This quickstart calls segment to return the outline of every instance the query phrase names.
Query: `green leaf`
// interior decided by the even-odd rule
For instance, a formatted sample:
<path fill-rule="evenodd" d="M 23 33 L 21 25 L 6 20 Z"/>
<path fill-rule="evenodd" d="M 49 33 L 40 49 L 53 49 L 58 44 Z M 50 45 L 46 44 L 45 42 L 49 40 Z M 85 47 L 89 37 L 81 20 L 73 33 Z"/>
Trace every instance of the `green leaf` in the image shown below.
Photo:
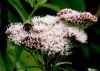
<path fill-rule="evenodd" d="M 47 0 L 37 0 L 37 4 L 43 4 L 47 2 Z"/>
<path fill-rule="evenodd" d="M 51 0 L 52 4 L 56 5 L 62 8 L 65 8 L 70 7 L 69 5 L 69 1 L 71 0 L 58 0 L 60 1 L 56 0 Z"/>
<path fill-rule="evenodd" d="M 7 41 L 7 58 L 6 56 L 7 60 L 6 66 L 8 70 L 9 71 L 11 71 L 15 68 L 16 64 L 18 61 L 20 57 L 22 52 L 22 48 L 21 47 L 14 44 L 12 44 L 12 43 L 8 38 Z"/>
<path fill-rule="evenodd" d="M 82 45 L 81 48 L 85 57 L 88 59 L 90 58 L 90 52 L 89 47 L 85 46 L 87 45 Z"/>
<path fill-rule="evenodd" d="M 33 10 L 28 17 L 29 18 L 33 17 L 32 16 L 38 8 L 43 7 L 45 7 L 53 10 L 57 12 L 60 10 L 60 6 L 59 8 L 58 6 L 46 3 L 44 4 L 37 4 Z"/>
<path fill-rule="evenodd" d="M 25 0 L 26 2 L 30 4 L 32 8 L 38 6 L 47 2 L 47 0 Z"/>
<path fill-rule="evenodd" d="M 3 61 L 1 54 L 0 57 L 0 71 L 6 71 L 6 68 L 4 60 Z"/>
<path fill-rule="evenodd" d="M 62 71 L 75 71 L 77 70 L 67 67 L 65 68 L 58 68 L 59 71 L 61 70 Z"/>
<path fill-rule="evenodd" d="M 62 8 L 70 8 L 80 11 L 85 11 L 85 5 L 84 0 L 58 0 L 60 1 L 56 0 L 51 0 L 52 3 L 61 7 Z"/>
<path fill-rule="evenodd" d="M 92 43 L 91 46 L 94 50 L 100 54 L 100 46 L 96 45 L 98 44 Z"/>
<path fill-rule="evenodd" d="M 12 40 L 11 42 L 8 38 L 7 41 L 7 52 L 8 56 L 13 57 L 14 58 L 15 56 L 17 62 L 20 57 L 23 49 L 22 46 L 18 46 L 18 45 L 12 43 Z"/>
<path fill-rule="evenodd" d="M 70 7 L 70 8 L 80 11 L 85 11 L 85 4 L 84 0 L 71 0 L 69 1 Z"/>
<path fill-rule="evenodd" d="M 99 71 L 99 70 L 92 68 L 88 68 L 88 71 Z"/>
<path fill-rule="evenodd" d="M 16 60 L 17 62 L 20 57 L 23 49 L 21 48 L 23 47 L 18 46 L 14 47 L 16 48 Z"/>
<path fill-rule="evenodd" d="M 66 62 L 59 62 L 54 66 L 57 66 L 67 64 L 73 64 L 70 62 L 64 61 Z"/>
<path fill-rule="evenodd" d="M 17 70 L 19 71 L 23 70 L 22 71 L 28 70 L 26 71 L 41 71 L 41 67 L 39 67 L 39 66 L 35 60 L 30 53 L 24 50 L 23 50 L 20 58 L 18 62 L 17 63 Z"/>
<path fill-rule="evenodd" d="M 53 10 L 57 12 L 61 10 L 59 6 L 47 3 L 43 4 L 41 4 L 40 7 L 45 7 Z"/>
<path fill-rule="evenodd" d="M 7 54 L 6 59 L 7 57 L 6 61 L 7 59 L 6 65 L 7 71 L 10 71 L 13 65 L 14 59 L 13 55 L 8 53 Z"/>
<path fill-rule="evenodd" d="M 23 7 L 19 0 L 8 0 L 8 1 L 16 10 L 24 22 L 25 20 L 26 22 L 27 17 L 28 19 L 28 14 Z"/>
<path fill-rule="evenodd" d="M 35 0 L 24 0 L 32 6 L 30 7 L 34 7 L 35 3 Z"/>
<path fill-rule="evenodd" d="M 14 16 L 9 10 L 8 12 L 8 21 L 9 23 L 13 23 L 14 25 L 14 22 L 18 21 L 17 20 Z"/>

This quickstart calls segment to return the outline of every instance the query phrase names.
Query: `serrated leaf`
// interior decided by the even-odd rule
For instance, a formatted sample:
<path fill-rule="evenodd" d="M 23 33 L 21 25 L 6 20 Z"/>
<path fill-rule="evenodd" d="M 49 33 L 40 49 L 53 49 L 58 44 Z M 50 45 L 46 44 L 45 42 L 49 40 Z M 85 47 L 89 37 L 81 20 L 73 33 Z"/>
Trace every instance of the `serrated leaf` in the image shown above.
<path fill-rule="evenodd" d="M 64 61 L 66 62 L 59 62 L 54 66 L 57 66 L 67 64 L 73 64 L 70 62 Z"/>
<path fill-rule="evenodd" d="M 24 22 L 25 20 L 26 22 L 27 17 L 28 19 L 28 14 L 24 8 L 23 7 L 19 0 L 8 0 L 8 1 L 16 10 Z"/>

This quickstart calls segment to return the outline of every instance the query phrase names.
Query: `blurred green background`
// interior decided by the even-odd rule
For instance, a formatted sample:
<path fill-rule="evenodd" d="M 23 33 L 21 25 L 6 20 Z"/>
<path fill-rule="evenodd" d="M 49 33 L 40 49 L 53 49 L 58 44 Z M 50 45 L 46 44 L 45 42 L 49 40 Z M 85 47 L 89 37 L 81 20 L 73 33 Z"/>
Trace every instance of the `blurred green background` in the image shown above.
<path fill-rule="evenodd" d="M 34 65 L 38 65 L 37 64 L 30 54 L 27 51 L 23 50 L 22 49 L 22 48 L 13 44 L 7 37 L 5 33 L 7 27 L 10 23 L 19 22 L 23 22 L 28 18 L 30 18 L 36 16 L 44 16 L 49 14 L 50 15 L 56 15 L 57 12 L 64 8 L 69 8 L 80 11 L 88 11 L 97 16 L 98 16 L 98 22 L 86 29 L 85 30 L 88 35 L 88 43 L 86 44 L 82 44 L 76 43 L 76 44 L 81 46 L 79 47 L 73 48 L 71 49 L 73 53 L 64 59 L 65 61 L 69 61 L 72 62 L 72 65 L 63 66 L 68 69 L 64 71 L 99 71 L 100 67 L 100 1 L 98 0 L 0 0 L 0 71 L 37 71 L 41 71 L 41 69 L 37 67 L 34 67 Z"/>

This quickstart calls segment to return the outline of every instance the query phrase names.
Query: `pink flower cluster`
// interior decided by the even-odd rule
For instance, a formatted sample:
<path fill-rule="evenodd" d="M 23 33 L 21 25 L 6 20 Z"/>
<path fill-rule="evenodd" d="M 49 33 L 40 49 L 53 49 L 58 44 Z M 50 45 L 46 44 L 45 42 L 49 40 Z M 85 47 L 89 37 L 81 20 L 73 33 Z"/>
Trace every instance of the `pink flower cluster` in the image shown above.
<path fill-rule="evenodd" d="M 35 17 L 31 19 L 31 23 L 28 19 L 24 25 L 21 24 L 23 23 L 15 23 L 15 25 L 10 25 L 8 29 L 7 27 L 6 33 L 11 40 L 16 44 L 20 46 L 21 45 L 23 45 L 28 48 L 40 49 L 42 51 L 48 52 L 48 55 L 55 55 L 56 53 L 60 53 L 62 55 L 68 55 L 69 53 L 69 49 L 71 48 L 70 45 L 71 42 L 70 38 L 75 37 L 73 38 L 81 43 L 86 43 L 87 38 L 87 34 L 82 30 L 74 26 L 75 27 L 71 26 L 68 26 L 67 24 L 68 22 L 75 23 L 79 23 L 96 22 L 97 20 L 97 18 L 93 15 L 92 15 L 88 12 L 78 13 L 80 12 L 69 9 L 65 9 L 61 10 L 58 14 L 58 16 L 52 16 L 48 15 L 44 17 Z M 67 23 L 62 22 L 64 21 L 67 21 Z M 61 20 L 64 19 L 63 21 Z"/>
<path fill-rule="evenodd" d="M 93 15 L 89 12 L 80 12 L 70 9 L 66 9 L 68 8 L 64 9 L 63 8 L 60 12 L 59 11 L 57 15 L 59 16 L 62 21 L 66 21 L 70 23 L 73 23 L 81 25 L 82 24 L 93 23 L 97 21 L 97 17 Z"/>

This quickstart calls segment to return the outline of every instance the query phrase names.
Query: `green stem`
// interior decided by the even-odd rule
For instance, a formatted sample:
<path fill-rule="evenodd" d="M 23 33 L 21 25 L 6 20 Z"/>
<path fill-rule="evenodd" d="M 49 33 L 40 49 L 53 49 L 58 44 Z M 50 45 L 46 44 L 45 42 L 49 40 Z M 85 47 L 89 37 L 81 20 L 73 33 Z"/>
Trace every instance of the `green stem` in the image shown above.
<path fill-rule="evenodd" d="M 60 55 L 59 53 L 54 63 L 54 66 L 56 64 L 59 59 Z"/>
<path fill-rule="evenodd" d="M 52 67 L 53 71 L 56 71 L 55 68 L 56 63 L 59 61 L 60 54 L 58 54 L 57 58 L 56 58 L 54 63 Z"/>
<path fill-rule="evenodd" d="M 38 8 L 36 5 L 33 10 L 28 17 L 29 20 Z"/>

